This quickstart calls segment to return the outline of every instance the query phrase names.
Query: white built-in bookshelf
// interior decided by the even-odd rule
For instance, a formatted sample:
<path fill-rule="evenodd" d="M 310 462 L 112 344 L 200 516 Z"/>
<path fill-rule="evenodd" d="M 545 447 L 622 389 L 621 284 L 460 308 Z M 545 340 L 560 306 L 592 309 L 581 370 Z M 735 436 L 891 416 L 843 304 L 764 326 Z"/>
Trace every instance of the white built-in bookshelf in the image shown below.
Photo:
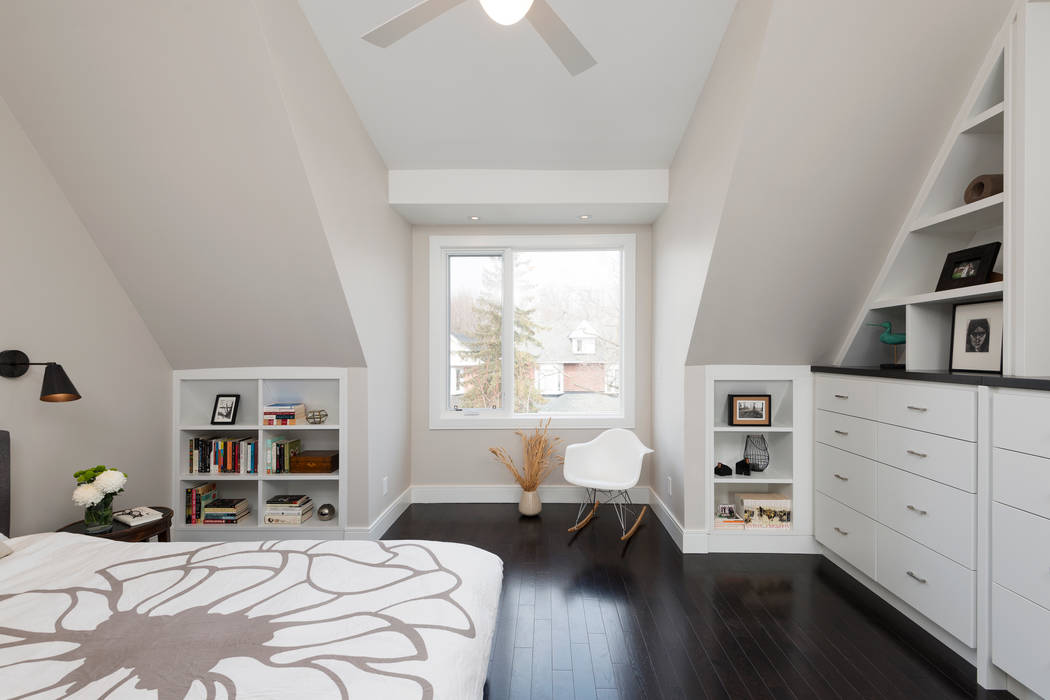
<path fill-rule="evenodd" d="M 344 422 L 347 415 L 347 373 L 345 369 L 298 367 L 294 368 L 249 368 L 182 370 L 174 372 L 173 400 L 172 493 L 175 539 L 182 540 L 342 539 L 347 520 L 347 431 Z M 190 473 L 190 438 L 226 437 L 255 437 L 260 447 L 258 473 Z M 326 474 L 266 473 L 264 457 L 261 453 L 268 440 L 277 437 L 301 440 L 303 450 L 339 450 L 339 469 Z M 251 505 L 251 515 L 236 525 L 185 524 L 185 492 L 192 484 L 215 481 L 220 498 L 246 498 Z M 263 521 L 266 500 L 276 494 L 309 494 L 315 505 L 314 516 L 301 525 L 266 525 Z M 319 425 L 276 426 L 263 424 L 263 409 L 268 403 L 303 402 L 308 410 L 325 409 L 328 413 L 327 422 Z M 240 400 L 235 423 L 231 425 L 210 425 L 215 399 L 218 394 L 239 394 Z M 336 506 L 336 517 L 328 521 L 318 520 L 316 508 L 326 503 Z"/>
<path fill-rule="evenodd" d="M 812 532 L 812 378 L 807 366 L 709 365 L 704 368 L 706 404 L 704 410 L 705 458 L 702 463 L 705 473 L 706 525 L 709 551 L 776 552 L 809 551 Z M 733 503 L 732 494 L 741 493 L 781 493 L 792 499 L 792 528 L 783 530 L 716 530 L 714 526 L 719 504 Z M 729 418 L 729 395 L 767 395 L 771 397 L 771 426 L 731 426 Z M 747 435 L 763 435 L 770 453 L 770 464 L 763 472 L 754 472 L 749 476 L 718 476 L 714 474 L 714 466 L 720 461 L 732 468 L 743 456 Z"/>

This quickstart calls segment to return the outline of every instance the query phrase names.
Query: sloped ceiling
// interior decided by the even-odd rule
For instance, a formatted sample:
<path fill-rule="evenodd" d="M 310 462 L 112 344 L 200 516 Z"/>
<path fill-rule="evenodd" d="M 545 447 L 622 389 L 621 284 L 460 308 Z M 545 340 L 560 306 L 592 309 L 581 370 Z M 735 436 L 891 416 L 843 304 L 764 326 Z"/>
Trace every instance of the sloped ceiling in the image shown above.
<path fill-rule="evenodd" d="M 829 360 L 858 311 L 988 48 L 1012 4 L 1011 0 L 897 0 L 887 3 L 843 2 L 776 2 L 770 21 L 756 79 L 755 98 L 745 116 L 745 127 L 692 336 L 687 364 L 732 363 L 807 363 Z"/>
<path fill-rule="evenodd" d="M 94 0 L 78 4 L 51 0 L 12 0 L 0 4 L 0 91 L 48 165 L 174 368 L 270 365 L 364 366 L 363 354 L 277 88 L 253 3 L 224 0 Z"/>

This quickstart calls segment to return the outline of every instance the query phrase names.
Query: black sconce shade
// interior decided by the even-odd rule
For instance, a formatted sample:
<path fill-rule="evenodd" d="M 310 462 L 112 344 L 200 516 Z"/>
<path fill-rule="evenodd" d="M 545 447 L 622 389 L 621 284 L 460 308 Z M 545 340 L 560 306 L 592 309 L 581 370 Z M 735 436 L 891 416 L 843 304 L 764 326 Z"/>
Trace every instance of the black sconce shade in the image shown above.
<path fill-rule="evenodd" d="M 49 362 L 46 366 L 41 391 L 40 400 L 47 402 L 64 402 L 77 400 L 81 397 L 61 365 Z"/>

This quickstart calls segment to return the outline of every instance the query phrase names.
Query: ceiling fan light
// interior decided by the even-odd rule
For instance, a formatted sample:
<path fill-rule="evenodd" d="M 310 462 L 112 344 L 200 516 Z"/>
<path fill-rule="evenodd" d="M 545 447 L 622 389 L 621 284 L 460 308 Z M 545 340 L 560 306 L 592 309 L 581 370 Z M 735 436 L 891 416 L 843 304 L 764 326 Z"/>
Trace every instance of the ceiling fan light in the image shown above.
<path fill-rule="evenodd" d="M 482 7 L 491 19 L 499 24 L 506 26 L 512 25 L 523 19 L 533 5 L 533 0 L 480 0 Z"/>

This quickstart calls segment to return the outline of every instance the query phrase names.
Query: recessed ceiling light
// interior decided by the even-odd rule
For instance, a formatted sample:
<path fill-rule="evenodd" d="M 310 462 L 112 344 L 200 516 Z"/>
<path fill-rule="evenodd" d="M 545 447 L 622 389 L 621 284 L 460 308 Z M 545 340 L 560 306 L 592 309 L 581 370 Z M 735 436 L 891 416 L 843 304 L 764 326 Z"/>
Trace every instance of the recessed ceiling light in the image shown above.
<path fill-rule="evenodd" d="M 480 220 L 480 216 L 479 216 L 474 215 L 469 217 L 471 221 L 478 221 Z"/>
<path fill-rule="evenodd" d="M 579 215 L 578 218 L 579 220 L 584 221 L 591 219 L 590 215 L 584 214 L 583 215 Z"/>

